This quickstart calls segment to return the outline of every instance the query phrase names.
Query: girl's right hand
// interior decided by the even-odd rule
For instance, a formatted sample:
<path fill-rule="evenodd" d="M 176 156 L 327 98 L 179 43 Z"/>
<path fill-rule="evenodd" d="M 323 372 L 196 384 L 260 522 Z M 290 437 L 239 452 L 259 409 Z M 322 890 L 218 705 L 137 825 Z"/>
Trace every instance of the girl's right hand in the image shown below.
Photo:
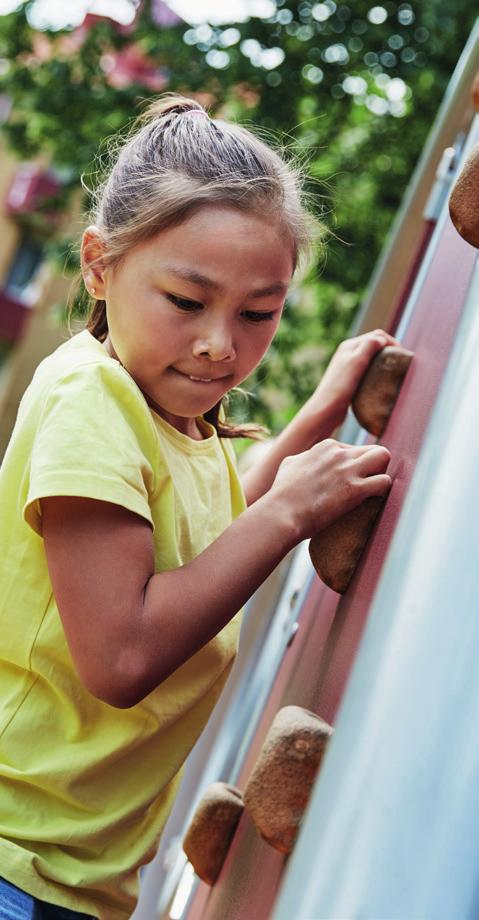
<path fill-rule="evenodd" d="M 386 470 L 390 460 L 390 453 L 385 447 L 378 445 L 357 446 L 345 444 L 328 438 L 307 451 L 287 458 L 281 463 L 270 494 L 284 501 L 297 529 L 300 539 L 311 537 L 369 497 L 385 495 L 391 487 L 392 481 Z"/>

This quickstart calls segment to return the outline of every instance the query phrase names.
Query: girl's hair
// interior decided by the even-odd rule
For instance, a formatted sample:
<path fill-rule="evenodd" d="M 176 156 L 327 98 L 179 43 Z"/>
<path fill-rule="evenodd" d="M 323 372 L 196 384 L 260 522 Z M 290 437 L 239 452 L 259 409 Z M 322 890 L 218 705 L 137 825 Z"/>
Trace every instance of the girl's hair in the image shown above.
<path fill-rule="evenodd" d="M 94 194 L 94 206 L 91 218 L 101 232 L 105 247 L 104 265 L 118 264 L 133 246 L 162 230 L 180 223 L 194 210 L 208 203 L 225 203 L 243 210 L 268 214 L 283 227 L 293 246 L 295 263 L 309 251 L 315 222 L 303 204 L 298 170 L 287 164 L 278 153 L 244 127 L 209 117 L 197 101 L 169 93 L 152 102 L 138 120 L 139 126 L 123 143 L 107 178 Z M 258 426 L 229 424 L 220 417 L 221 402 L 205 415 L 222 437 L 253 436 L 263 430 Z M 108 330 L 105 300 L 96 300 L 88 317 L 87 328 L 100 342 L 106 338 Z"/>

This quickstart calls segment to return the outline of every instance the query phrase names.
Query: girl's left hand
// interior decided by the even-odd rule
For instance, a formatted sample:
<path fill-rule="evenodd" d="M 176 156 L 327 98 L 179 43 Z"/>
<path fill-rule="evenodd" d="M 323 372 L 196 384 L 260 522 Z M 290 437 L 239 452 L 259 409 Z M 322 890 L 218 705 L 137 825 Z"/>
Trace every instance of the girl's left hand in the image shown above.
<path fill-rule="evenodd" d="M 342 423 L 360 382 L 372 359 L 377 352 L 387 345 L 400 345 L 401 343 L 385 331 L 378 329 L 371 332 L 343 341 L 336 350 L 316 390 L 309 401 L 311 409 L 326 413 L 332 430 Z"/>

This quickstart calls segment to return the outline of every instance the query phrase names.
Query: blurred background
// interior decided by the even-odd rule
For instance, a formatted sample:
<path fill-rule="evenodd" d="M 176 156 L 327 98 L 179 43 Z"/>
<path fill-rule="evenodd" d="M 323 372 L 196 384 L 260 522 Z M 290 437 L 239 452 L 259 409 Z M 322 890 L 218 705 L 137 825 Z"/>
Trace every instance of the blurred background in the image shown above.
<path fill-rule="evenodd" d="M 266 359 L 246 387 L 253 397 L 237 410 L 268 425 L 275 434 L 310 394 L 335 346 L 349 333 L 378 255 L 439 106 L 448 81 L 477 15 L 476 0 L 389 0 L 377 6 L 370 0 L 312 2 L 308 0 L 108 0 L 100 2 L 50 0 L 0 1 L 0 457 L 8 439 L 20 397 L 38 361 L 69 334 L 65 324 L 66 306 L 78 268 L 78 247 L 91 188 L 101 175 L 111 135 L 129 126 L 147 100 L 169 90 L 195 96 L 214 115 L 235 119 L 274 141 L 305 165 L 312 206 L 325 225 L 326 253 L 319 249 L 310 272 L 292 292 L 279 333 Z M 80 316 L 85 301 L 76 296 L 76 311 Z"/>

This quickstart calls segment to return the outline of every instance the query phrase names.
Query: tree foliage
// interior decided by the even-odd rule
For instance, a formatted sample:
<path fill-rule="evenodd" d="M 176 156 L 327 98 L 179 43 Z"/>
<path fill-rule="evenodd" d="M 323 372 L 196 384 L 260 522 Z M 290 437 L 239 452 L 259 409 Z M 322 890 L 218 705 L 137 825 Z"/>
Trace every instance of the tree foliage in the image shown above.
<path fill-rule="evenodd" d="M 280 331 L 264 364 L 248 384 L 258 397 L 260 416 L 275 429 L 284 423 L 309 393 L 336 344 L 344 338 L 362 298 L 375 261 L 437 111 L 442 95 L 476 17 L 474 0 L 412 0 L 407 4 L 388 0 L 375 7 L 372 0 L 310 2 L 306 0 L 271 0 L 272 16 L 220 27 L 206 24 L 193 28 L 181 23 L 163 29 L 155 20 L 154 7 L 145 2 L 138 11 L 134 31 L 118 28 L 112 21 L 101 18 L 84 31 L 36 32 L 28 22 L 33 0 L 0 19 L 0 55 L 6 62 L 0 82 L 0 90 L 12 97 L 12 114 L 3 127 L 8 142 L 20 157 L 28 159 L 45 152 L 63 175 L 65 201 L 83 173 L 89 182 L 102 169 L 106 148 L 98 154 L 100 141 L 129 125 L 143 102 L 156 93 L 140 82 L 112 86 L 111 69 L 114 56 L 133 44 L 156 68 L 165 89 L 197 95 L 215 113 L 225 114 L 271 135 L 290 154 L 306 164 L 312 207 L 330 230 L 327 259 L 318 255 L 307 279 L 292 293 Z"/>

